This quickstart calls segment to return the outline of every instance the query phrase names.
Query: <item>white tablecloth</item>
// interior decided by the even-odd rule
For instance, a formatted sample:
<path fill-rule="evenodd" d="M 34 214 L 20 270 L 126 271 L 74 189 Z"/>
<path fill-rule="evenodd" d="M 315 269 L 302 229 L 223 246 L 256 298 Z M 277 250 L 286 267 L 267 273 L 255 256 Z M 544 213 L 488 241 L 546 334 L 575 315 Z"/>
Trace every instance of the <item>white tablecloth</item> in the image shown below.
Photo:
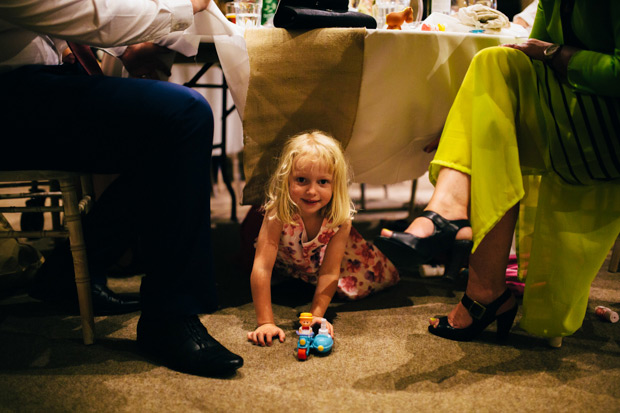
<path fill-rule="evenodd" d="M 434 154 L 424 152 L 423 148 L 440 135 L 447 115 L 471 60 L 477 51 L 487 47 L 516 41 L 514 37 L 504 37 L 481 34 L 376 30 L 369 32 L 365 40 L 364 65 L 357 115 L 350 142 L 346 150 L 357 181 L 372 184 L 388 184 L 416 178 L 424 174 Z"/>
<path fill-rule="evenodd" d="M 423 148 L 440 135 L 445 119 L 471 60 L 477 51 L 487 47 L 519 41 L 515 36 L 461 33 L 378 30 L 369 30 L 364 43 L 363 72 L 356 118 L 350 142 L 346 150 L 357 182 L 373 184 L 389 184 L 417 178 L 425 173 L 434 153 L 424 153 Z M 197 14 L 195 25 L 186 33 L 193 42 L 210 42 L 215 43 L 219 59 L 239 114 L 243 117 L 250 73 L 248 57 L 242 30 L 228 22 L 217 7 L 210 7 L 207 11 Z"/>

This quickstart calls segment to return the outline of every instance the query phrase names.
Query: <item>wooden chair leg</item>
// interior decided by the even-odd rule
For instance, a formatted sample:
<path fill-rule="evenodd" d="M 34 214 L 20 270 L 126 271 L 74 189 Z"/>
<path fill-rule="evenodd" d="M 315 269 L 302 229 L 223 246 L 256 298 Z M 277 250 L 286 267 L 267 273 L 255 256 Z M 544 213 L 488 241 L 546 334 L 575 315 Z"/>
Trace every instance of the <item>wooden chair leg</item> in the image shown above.
<path fill-rule="evenodd" d="M 84 174 L 80 176 L 81 196 L 83 198 L 87 196 L 94 198 L 95 195 L 94 184 L 92 175 L 88 174 Z"/>
<path fill-rule="evenodd" d="M 76 183 L 71 179 L 63 179 L 60 183 L 63 199 L 65 222 L 68 230 L 75 271 L 75 279 L 78 297 L 80 313 L 82 321 L 83 342 L 88 345 L 93 343 L 95 333 L 91 286 L 86 251 L 82 229 L 81 218 L 78 205 L 77 188 Z"/>
<path fill-rule="evenodd" d="M 408 217 L 409 221 L 414 219 L 415 205 L 415 198 L 417 187 L 417 179 L 413 179 L 412 183 L 410 200 L 408 206 Z"/>
<path fill-rule="evenodd" d="M 620 237 L 618 237 L 614 245 L 610 262 L 608 270 L 609 272 L 616 273 L 620 272 Z"/>

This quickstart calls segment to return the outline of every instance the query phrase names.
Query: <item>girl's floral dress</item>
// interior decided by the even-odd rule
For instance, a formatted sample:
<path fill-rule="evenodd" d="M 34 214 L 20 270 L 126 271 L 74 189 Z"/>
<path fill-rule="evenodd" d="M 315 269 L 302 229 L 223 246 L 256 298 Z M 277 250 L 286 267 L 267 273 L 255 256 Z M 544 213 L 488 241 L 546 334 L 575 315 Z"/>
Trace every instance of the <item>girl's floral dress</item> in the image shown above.
<path fill-rule="evenodd" d="M 353 300 L 363 298 L 374 292 L 395 284 L 399 281 L 399 274 L 395 267 L 384 254 L 367 241 L 352 227 L 341 265 L 337 293 L 341 297 Z M 313 284 L 317 283 L 319 269 L 322 262 L 326 247 L 339 228 L 327 228 L 328 221 L 325 219 L 317 236 L 312 240 L 308 241 L 302 218 L 298 217 L 296 225 L 284 224 L 280 240 L 275 268 L 279 273 L 301 279 L 306 282 Z"/>

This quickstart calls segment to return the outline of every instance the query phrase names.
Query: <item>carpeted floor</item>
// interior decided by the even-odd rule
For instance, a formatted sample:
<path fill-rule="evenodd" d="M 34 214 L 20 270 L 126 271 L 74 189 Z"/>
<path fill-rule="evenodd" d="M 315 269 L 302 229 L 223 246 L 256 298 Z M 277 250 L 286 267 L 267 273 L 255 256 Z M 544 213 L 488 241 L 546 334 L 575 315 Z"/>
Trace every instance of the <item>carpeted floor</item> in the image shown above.
<path fill-rule="evenodd" d="M 274 310 L 278 324 L 288 333 L 286 341 L 265 349 L 246 342 L 245 333 L 254 328 L 255 320 L 247 276 L 239 264 L 239 224 L 219 222 L 213 231 L 219 241 L 215 253 L 221 305 L 220 311 L 200 317 L 214 337 L 245 359 L 245 366 L 232 378 L 213 379 L 181 374 L 150 362 L 138 353 L 134 337 L 139 313 L 96 318 L 97 340 L 93 346 L 82 345 L 79 318 L 29 298 L 18 287 L 0 299 L 0 412 L 209 411 L 220 412 L 240 411 L 385 412 L 432 411 L 458 412 L 525 411 L 572 411 L 605 412 L 620 411 L 620 324 L 606 323 L 593 314 L 595 306 L 604 305 L 620 311 L 620 274 L 609 274 L 604 266 L 591 289 L 589 309 L 582 328 L 558 349 L 549 348 L 545 340 L 530 336 L 515 326 L 512 339 L 506 346 L 495 345 L 493 331 L 486 332 L 477 342 L 459 343 L 440 339 L 427 333 L 428 316 L 447 313 L 462 295 L 433 279 L 406 274 L 396 287 L 359 302 L 333 302 L 328 315 L 333 321 L 336 334 L 334 352 L 324 357 L 313 355 L 304 363 L 295 359 L 296 336 L 293 329 L 297 313 L 309 307 L 313 290 L 290 280 L 273 287 Z M 111 288 L 121 291 L 138 291 L 139 277 L 110 279 Z M 357 223 L 363 233 L 370 236 L 381 228 L 378 219 Z"/>

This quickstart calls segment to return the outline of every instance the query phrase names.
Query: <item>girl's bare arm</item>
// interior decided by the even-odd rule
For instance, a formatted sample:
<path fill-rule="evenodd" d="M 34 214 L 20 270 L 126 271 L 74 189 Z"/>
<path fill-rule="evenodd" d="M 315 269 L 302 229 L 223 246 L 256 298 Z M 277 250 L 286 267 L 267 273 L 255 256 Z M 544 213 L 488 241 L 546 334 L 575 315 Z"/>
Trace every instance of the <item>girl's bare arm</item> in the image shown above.
<path fill-rule="evenodd" d="M 336 291 L 340 274 L 340 269 L 351 227 L 351 221 L 341 226 L 340 230 L 332 238 L 327 246 L 322 264 L 319 271 L 319 277 L 312 304 L 311 311 L 314 317 L 320 318 L 323 317 L 332 298 Z M 328 329 L 333 336 L 333 326 L 328 322 Z M 320 322 L 315 319 L 312 324 Z"/>
<path fill-rule="evenodd" d="M 256 314 L 258 326 L 255 331 L 248 333 L 248 339 L 257 344 L 263 345 L 272 343 L 272 337 L 277 336 L 282 343 L 285 337 L 283 330 L 277 327 L 275 324 L 271 302 L 271 277 L 273 268 L 276 260 L 279 241 L 282 229 L 282 225 L 278 220 L 265 217 L 260 230 L 258 238 L 255 258 L 251 275 L 251 286 L 252 296 Z"/>

